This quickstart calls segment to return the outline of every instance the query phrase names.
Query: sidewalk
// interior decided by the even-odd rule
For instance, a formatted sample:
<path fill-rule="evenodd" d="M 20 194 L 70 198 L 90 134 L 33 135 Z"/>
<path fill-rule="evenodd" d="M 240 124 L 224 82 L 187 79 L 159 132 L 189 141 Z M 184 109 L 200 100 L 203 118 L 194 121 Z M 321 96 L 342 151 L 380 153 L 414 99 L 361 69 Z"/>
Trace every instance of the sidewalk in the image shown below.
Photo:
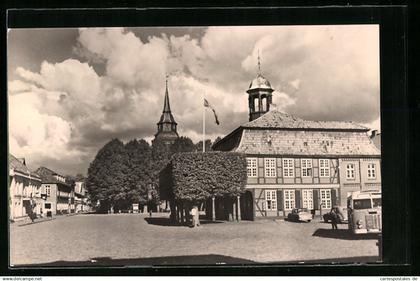
<path fill-rule="evenodd" d="M 69 214 L 59 215 L 55 215 L 52 217 L 48 217 L 38 218 L 34 220 L 34 222 L 33 223 L 29 217 L 27 217 L 21 220 L 14 222 L 10 222 L 10 225 L 11 227 L 16 226 L 14 227 L 19 226 L 19 227 L 24 226 L 31 225 L 44 222 L 50 221 L 54 220 L 58 218 L 59 219 L 77 215 L 81 214 L 83 213 L 73 213 Z"/>

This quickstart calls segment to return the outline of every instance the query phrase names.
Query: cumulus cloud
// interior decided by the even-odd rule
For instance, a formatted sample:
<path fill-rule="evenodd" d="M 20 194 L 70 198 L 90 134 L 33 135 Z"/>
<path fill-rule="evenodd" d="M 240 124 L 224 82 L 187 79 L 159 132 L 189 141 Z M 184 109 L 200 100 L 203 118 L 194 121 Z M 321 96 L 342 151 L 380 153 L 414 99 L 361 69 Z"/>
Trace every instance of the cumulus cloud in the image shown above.
<path fill-rule="evenodd" d="M 177 122 L 180 135 L 185 135 L 196 141 L 201 141 L 203 96 L 211 103 L 218 113 L 221 125 L 214 124 L 211 110 L 207 112 L 206 136 L 213 139 L 225 135 L 248 120 L 248 101 L 246 91 L 251 80 L 256 76 L 258 54 L 261 59 L 261 71 L 275 89 L 273 99 L 276 108 L 304 118 L 316 120 L 351 120 L 366 124 L 379 124 L 379 26 L 295 26 L 261 27 L 208 27 L 190 37 L 188 29 L 158 29 L 163 33 L 139 37 L 143 29 L 105 28 L 82 28 L 68 57 L 60 61 L 43 61 L 38 72 L 20 67 L 14 70 L 18 78 L 9 82 L 10 142 L 11 153 L 30 158 L 36 164 L 53 165 L 70 173 L 84 172 L 99 148 L 110 139 L 116 137 L 125 140 L 136 138 L 152 139 L 162 110 L 165 87 L 165 76 L 169 75 L 168 85 L 172 111 Z"/>

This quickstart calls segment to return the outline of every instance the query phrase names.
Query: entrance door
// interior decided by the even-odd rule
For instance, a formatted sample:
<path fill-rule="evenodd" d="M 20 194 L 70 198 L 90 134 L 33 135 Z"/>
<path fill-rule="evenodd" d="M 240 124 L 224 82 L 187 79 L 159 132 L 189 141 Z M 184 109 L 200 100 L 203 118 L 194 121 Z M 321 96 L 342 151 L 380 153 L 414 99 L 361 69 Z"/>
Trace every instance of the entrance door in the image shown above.
<path fill-rule="evenodd" d="M 254 207 L 253 196 L 251 191 L 246 191 L 241 197 L 241 216 L 243 220 L 254 220 Z"/>

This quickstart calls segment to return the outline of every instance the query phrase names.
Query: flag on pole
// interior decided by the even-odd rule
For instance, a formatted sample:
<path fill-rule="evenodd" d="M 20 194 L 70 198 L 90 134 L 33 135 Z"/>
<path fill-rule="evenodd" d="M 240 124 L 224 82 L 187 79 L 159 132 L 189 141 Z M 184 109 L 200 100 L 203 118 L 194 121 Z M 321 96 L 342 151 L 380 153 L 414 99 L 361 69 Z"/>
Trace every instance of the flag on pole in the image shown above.
<path fill-rule="evenodd" d="M 218 125 L 220 124 L 218 118 L 217 114 L 216 113 L 214 108 L 210 105 L 208 101 L 204 98 L 204 107 L 208 107 L 209 108 L 213 111 L 215 119 L 216 124 Z"/>

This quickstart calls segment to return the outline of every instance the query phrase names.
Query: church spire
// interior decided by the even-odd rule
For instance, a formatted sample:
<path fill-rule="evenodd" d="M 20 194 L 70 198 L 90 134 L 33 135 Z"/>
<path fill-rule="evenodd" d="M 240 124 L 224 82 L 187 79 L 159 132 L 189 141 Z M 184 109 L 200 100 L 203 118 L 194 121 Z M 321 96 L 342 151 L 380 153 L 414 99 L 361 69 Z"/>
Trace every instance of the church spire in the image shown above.
<path fill-rule="evenodd" d="M 170 144 L 174 142 L 178 137 L 177 128 L 177 124 L 172 114 L 170 106 L 168 86 L 168 75 L 166 75 L 165 88 L 164 104 L 162 113 L 159 121 L 157 125 L 158 130 L 153 141 L 153 144 L 157 140 L 163 141 L 166 144 Z"/>
<path fill-rule="evenodd" d="M 166 87 L 164 100 L 164 104 L 163 113 L 169 113 L 171 114 L 170 104 L 169 102 L 168 85 L 168 75 L 166 75 Z"/>

